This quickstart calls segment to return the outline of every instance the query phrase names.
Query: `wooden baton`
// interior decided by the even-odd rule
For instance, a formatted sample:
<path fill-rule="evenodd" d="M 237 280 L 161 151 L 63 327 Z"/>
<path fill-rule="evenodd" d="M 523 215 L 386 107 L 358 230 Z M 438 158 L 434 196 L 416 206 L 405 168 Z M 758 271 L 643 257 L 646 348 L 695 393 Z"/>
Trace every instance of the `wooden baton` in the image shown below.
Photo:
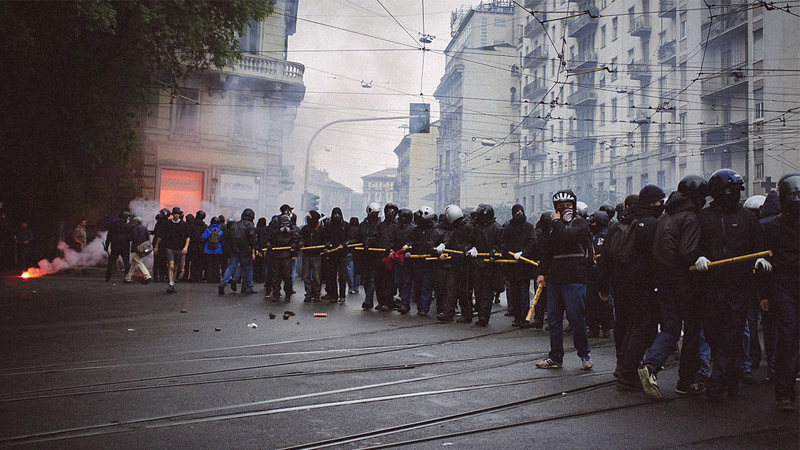
<path fill-rule="evenodd" d="M 722 265 L 750 260 L 774 255 L 771 250 L 766 250 L 768 251 L 759 252 L 735 257 L 721 260 L 713 261 L 708 263 L 708 268 L 710 269 L 715 266 Z M 689 267 L 689 271 L 695 271 L 698 269 L 694 265 Z"/>
<path fill-rule="evenodd" d="M 540 297 L 543 287 L 541 283 L 537 283 L 537 289 L 534 296 L 531 306 L 528 312 L 525 321 L 530 322 L 534 314 L 535 307 Z"/>

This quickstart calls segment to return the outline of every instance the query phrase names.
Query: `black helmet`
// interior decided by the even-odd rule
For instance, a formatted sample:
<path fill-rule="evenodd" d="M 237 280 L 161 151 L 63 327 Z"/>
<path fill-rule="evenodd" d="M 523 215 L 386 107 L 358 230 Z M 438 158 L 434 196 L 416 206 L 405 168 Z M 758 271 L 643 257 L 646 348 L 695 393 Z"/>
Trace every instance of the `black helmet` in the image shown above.
<path fill-rule="evenodd" d="M 196 212 L 195 217 L 196 220 L 201 221 L 205 219 L 206 217 L 206 213 L 202 210 L 200 210 Z"/>
<path fill-rule="evenodd" d="M 677 189 L 678 192 L 691 199 L 704 199 L 708 194 L 708 189 L 709 183 L 699 175 L 688 175 L 679 182 Z"/>
<path fill-rule="evenodd" d="M 413 218 L 413 213 L 410 209 L 406 208 L 402 208 L 401 210 L 400 208 L 398 219 L 399 223 L 404 224 L 410 224 Z"/>
<path fill-rule="evenodd" d="M 279 227 L 290 227 L 291 225 L 291 220 L 288 215 L 284 215 L 283 214 L 277 219 Z"/>
<path fill-rule="evenodd" d="M 166 218 L 171 215 L 169 209 L 165 208 L 162 208 L 159 213 L 165 218 Z"/>
<path fill-rule="evenodd" d="M 280 213 L 283 215 L 287 215 L 292 212 L 293 209 L 294 208 L 287 204 L 283 204 L 280 208 Z"/>
<path fill-rule="evenodd" d="M 447 223 L 452 224 L 457 220 L 463 217 L 464 213 L 460 207 L 456 205 L 448 205 L 445 209 L 444 215 Z"/>
<path fill-rule="evenodd" d="M 708 192 L 711 197 L 715 199 L 722 197 L 724 194 L 725 188 L 730 188 L 734 191 L 738 192 L 744 190 L 744 184 L 740 175 L 736 172 L 730 169 L 720 169 L 713 173 L 709 179 L 708 184 Z M 738 203 L 738 198 L 736 200 Z"/>
<path fill-rule="evenodd" d="M 606 204 L 602 204 L 598 209 L 598 210 L 606 212 L 610 221 L 614 216 L 616 212 L 615 208 L 610 205 Z"/>
<path fill-rule="evenodd" d="M 241 215 L 241 220 L 246 220 L 253 221 L 255 218 L 255 214 L 253 210 L 249 208 L 245 208 L 247 209 L 244 209 Z"/>
<path fill-rule="evenodd" d="M 795 173 L 785 175 L 779 180 L 778 187 L 778 192 L 781 209 L 783 211 L 788 211 L 793 208 L 797 208 L 800 203 L 800 174 Z"/>
<path fill-rule="evenodd" d="M 119 218 L 123 221 L 127 221 L 130 217 L 130 213 L 126 211 L 124 211 L 120 213 Z"/>
<path fill-rule="evenodd" d="M 474 212 L 476 222 L 480 224 L 486 224 L 490 222 L 494 217 L 494 211 L 492 205 L 480 203 L 476 208 Z"/>
<path fill-rule="evenodd" d="M 389 202 L 384 206 L 384 214 L 386 217 L 390 217 L 394 218 L 396 216 L 399 209 L 397 205 L 393 203 Z"/>
<path fill-rule="evenodd" d="M 220 223 L 220 221 L 218 217 L 212 217 L 210 223 L 212 225 L 219 225 Z"/>

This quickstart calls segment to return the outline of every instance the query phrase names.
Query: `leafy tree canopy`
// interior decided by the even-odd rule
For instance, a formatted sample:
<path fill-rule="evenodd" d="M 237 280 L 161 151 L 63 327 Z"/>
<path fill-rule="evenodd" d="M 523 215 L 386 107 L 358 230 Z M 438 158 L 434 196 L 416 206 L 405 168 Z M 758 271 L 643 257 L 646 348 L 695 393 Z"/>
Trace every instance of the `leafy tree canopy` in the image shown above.
<path fill-rule="evenodd" d="M 2 80 L 0 97 L 0 197 L 11 219 L 27 219 L 42 232 L 52 234 L 60 220 L 75 220 L 99 209 L 110 208 L 121 186 L 134 175 L 132 160 L 139 142 L 134 129 L 138 115 L 150 101 L 153 88 L 176 88 L 190 72 L 228 66 L 242 59 L 237 35 L 252 20 L 261 20 L 271 12 L 270 2 L 263 0 L 128 0 L 122 1 L 85 0 L 49 2 L 25 1 L 0 3 L 0 52 L 3 56 Z"/>

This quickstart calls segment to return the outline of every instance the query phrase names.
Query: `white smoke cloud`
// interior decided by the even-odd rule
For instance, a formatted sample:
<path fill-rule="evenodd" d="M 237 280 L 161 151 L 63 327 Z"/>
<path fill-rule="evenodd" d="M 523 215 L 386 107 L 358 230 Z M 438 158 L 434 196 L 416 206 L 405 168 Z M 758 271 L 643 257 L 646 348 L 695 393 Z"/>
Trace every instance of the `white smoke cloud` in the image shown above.
<path fill-rule="evenodd" d="M 64 241 L 59 241 L 57 247 L 64 257 L 59 257 L 49 261 L 46 258 L 38 262 L 36 267 L 29 268 L 26 272 L 28 277 L 38 277 L 74 267 L 90 267 L 107 260 L 108 256 L 103 247 L 107 232 L 101 232 L 97 237 L 90 242 L 79 252 L 73 249 Z"/>

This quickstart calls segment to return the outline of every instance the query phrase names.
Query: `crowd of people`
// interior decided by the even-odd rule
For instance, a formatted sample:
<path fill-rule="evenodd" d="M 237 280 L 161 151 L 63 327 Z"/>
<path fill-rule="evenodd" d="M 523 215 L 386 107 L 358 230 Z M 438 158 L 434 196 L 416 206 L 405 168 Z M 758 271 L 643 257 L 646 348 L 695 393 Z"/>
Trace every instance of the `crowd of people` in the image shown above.
<path fill-rule="evenodd" d="M 457 205 L 447 206 L 439 216 L 428 206 L 415 211 L 392 204 L 369 203 L 364 220 L 353 217 L 346 222 L 339 207 L 326 218 L 314 209 L 306 213 L 302 227 L 288 204 L 268 222 L 262 217 L 256 225 L 254 210 L 246 208 L 238 221 L 213 216 L 207 225 L 203 210 L 184 218 L 179 207 L 158 212 L 152 245 L 140 218 L 121 217 L 109 230 L 107 242 L 111 249 L 106 280 L 110 279 L 119 256 L 124 260 L 127 283 L 138 266 L 145 280 L 169 281 L 168 293 L 175 293 L 175 280 L 216 283 L 220 296 L 240 283 L 242 294 L 256 294 L 254 283 L 263 283 L 265 300 L 291 302 L 295 269 L 301 267 L 306 302 L 346 303 L 346 297 L 364 291 L 362 308 L 409 313 L 414 302 L 418 315 L 428 316 L 434 306 L 438 321 L 487 326 L 501 291 L 505 291 L 513 327 L 547 329 L 550 339 L 550 354 L 535 367 L 554 370 L 564 365 L 564 333 L 570 333 L 583 370 L 593 368 L 589 338 L 614 336 L 618 390 L 639 390 L 655 401 L 662 397 L 656 376 L 681 342 L 679 376 L 675 392 L 682 396 L 704 394 L 714 403 L 738 395 L 740 382 L 754 382 L 752 371 L 765 359 L 770 380 L 774 381 L 779 410 L 794 411 L 796 399 L 794 383 L 798 367 L 798 305 L 800 294 L 800 173 L 782 177 L 775 192 L 742 201 L 743 180 L 736 172 L 723 168 L 707 179 L 692 175 L 685 177 L 667 199 L 661 187 L 649 184 L 617 206 L 604 205 L 591 213 L 570 189 L 553 194 L 553 210 L 541 215 L 534 225 L 519 204 L 512 206 L 512 218 L 501 226 L 491 205 L 480 204 L 467 214 Z M 156 258 L 152 277 L 140 260 L 152 251 Z M 764 329 L 763 357 L 758 333 L 759 317 Z M 133 267 L 127 252 L 133 252 Z"/>
<path fill-rule="evenodd" d="M 3 208 L 2 202 L 0 204 L 0 273 L 12 271 L 19 271 L 31 264 L 35 258 L 33 253 L 34 236 L 26 221 L 21 221 L 16 228 L 10 223 Z"/>

